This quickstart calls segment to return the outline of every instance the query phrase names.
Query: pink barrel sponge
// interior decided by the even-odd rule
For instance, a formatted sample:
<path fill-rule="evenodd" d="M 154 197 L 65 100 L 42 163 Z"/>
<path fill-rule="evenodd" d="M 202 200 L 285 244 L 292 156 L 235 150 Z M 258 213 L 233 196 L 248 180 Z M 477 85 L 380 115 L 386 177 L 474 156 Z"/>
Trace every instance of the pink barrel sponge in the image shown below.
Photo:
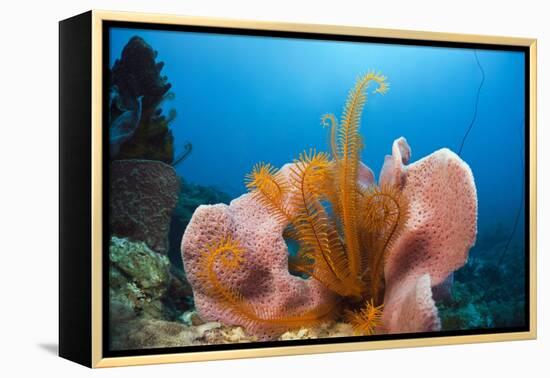
<path fill-rule="evenodd" d="M 450 150 L 444 148 L 410 165 L 406 165 L 411 155 L 409 146 L 404 138 L 399 138 L 393 143 L 392 156 L 387 157 L 381 173 L 380 184 L 393 184 L 399 186 L 410 202 L 410 216 L 400 237 L 388 252 L 385 268 L 385 305 L 383 321 L 387 332 L 393 333 L 419 331 L 434 331 L 440 328 L 437 310 L 433 301 L 431 287 L 443 284 L 454 271 L 464 265 L 467 260 L 469 250 L 474 245 L 477 232 L 477 195 L 473 176 L 469 166 Z M 425 315 L 411 317 L 412 313 Z"/>
<path fill-rule="evenodd" d="M 201 317 L 207 320 L 217 320 L 229 325 L 242 325 L 252 334 L 262 339 L 274 339 L 286 330 L 278 325 L 276 319 L 299 317 L 309 312 L 329 308 L 335 296 L 319 282 L 312 279 L 304 279 L 290 274 L 288 268 L 288 249 L 283 236 L 283 231 L 287 224 L 272 217 L 265 207 L 251 194 L 245 194 L 231 202 L 229 206 L 223 204 L 198 206 L 183 236 L 181 247 L 184 264 L 187 277 L 193 288 L 195 305 Z M 211 294 L 200 270 L 204 269 L 199 262 L 207 247 L 230 235 L 233 240 L 238 240 L 244 251 L 242 265 L 232 271 L 221 266 L 216 266 L 216 274 L 225 287 L 239 293 L 250 308 L 256 313 L 267 319 L 274 319 L 273 322 L 259 322 L 248 319 Z"/>
<path fill-rule="evenodd" d="M 225 205 L 204 205 L 197 208 L 184 234 L 182 241 L 182 255 L 188 279 L 193 288 L 196 307 L 200 315 L 206 320 L 219 320 L 226 324 L 242 325 L 251 333 L 262 339 L 272 339 L 280 335 L 285 328 L 277 324 L 277 319 L 296 319 L 302 321 L 308 313 L 318 314 L 335 307 L 336 296 L 315 279 L 304 279 L 291 275 L 288 270 L 288 249 L 283 236 L 287 221 L 273 216 L 252 194 L 246 194 Z M 385 283 L 383 325 L 378 332 L 399 333 L 436 331 L 440 329 L 440 321 L 433 297 L 432 288 L 451 282 L 450 274 L 466 262 L 469 250 L 475 241 L 477 229 L 477 196 L 473 177 L 468 165 L 449 149 L 442 149 L 408 166 L 412 153 L 405 138 L 399 138 L 393 144 L 391 156 L 387 156 L 380 176 L 379 184 L 396 186 L 408 200 L 410 215 L 401 234 L 388 250 L 384 272 Z M 243 250 L 243 262 L 235 269 L 228 269 L 220 264 L 215 266 L 216 276 L 230 292 L 236 293 L 267 322 L 254 321 L 235 311 L 212 292 L 204 274 L 201 258 L 207 249 L 227 237 L 238 240 Z M 367 187 L 374 184 L 374 173 L 361 162 L 358 168 L 358 184 Z M 290 190 L 286 199 L 289 216 L 293 216 L 292 197 L 299 194 Z M 291 165 L 287 165 L 280 172 L 288 179 Z"/>

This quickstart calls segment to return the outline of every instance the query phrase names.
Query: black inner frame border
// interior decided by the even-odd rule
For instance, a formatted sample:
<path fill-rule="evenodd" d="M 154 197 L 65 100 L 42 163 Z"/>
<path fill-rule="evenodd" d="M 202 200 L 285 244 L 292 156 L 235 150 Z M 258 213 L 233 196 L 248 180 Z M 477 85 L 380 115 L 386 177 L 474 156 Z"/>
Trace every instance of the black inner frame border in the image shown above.
<path fill-rule="evenodd" d="M 102 152 L 103 186 L 103 212 L 102 227 L 103 235 L 102 246 L 103 250 L 102 273 L 102 303 L 103 307 L 102 346 L 102 358 L 217 351 L 299 346 L 387 340 L 397 340 L 431 338 L 454 336 L 481 335 L 517 332 L 528 332 L 530 328 L 530 167 L 530 62 L 529 46 L 524 46 L 424 40 L 418 39 L 392 38 L 301 32 L 278 31 L 189 25 L 175 25 L 141 22 L 115 21 L 102 21 L 102 92 L 103 96 L 102 113 L 102 125 L 108 125 L 108 102 L 110 48 L 110 31 L 114 28 L 145 30 L 173 31 L 246 36 L 334 41 L 390 44 L 416 46 L 444 47 L 523 52 L 524 56 L 524 181 L 524 219 L 525 303 L 524 326 L 500 328 L 483 328 L 477 329 L 366 336 L 341 337 L 314 339 L 255 342 L 236 344 L 221 344 L 126 350 L 110 350 L 109 293 L 109 257 L 108 253 L 111 234 L 109 224 L 109 200 L 110 175 L 109 150 L 104 147 L 109 145 L 109 134 L 103 127 L 102 138 L 104 148 Z"/>

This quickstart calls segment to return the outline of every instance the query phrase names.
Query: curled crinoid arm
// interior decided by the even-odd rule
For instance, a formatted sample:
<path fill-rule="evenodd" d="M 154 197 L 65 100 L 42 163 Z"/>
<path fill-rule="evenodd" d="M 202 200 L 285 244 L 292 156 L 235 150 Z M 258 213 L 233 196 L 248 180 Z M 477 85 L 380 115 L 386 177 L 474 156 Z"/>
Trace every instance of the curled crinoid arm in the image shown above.
<path fill-rule="evenodd" d="M 367 279 L 371 286 L 370 291 L 376 303 L 379 303 L 383 278 L 384 263 L 388 252 L 401 233 L 409 217 L 409 202 L 400 190 L 394 186 L 385 185 L 381 187 L 372 186 L 360 193 L 360 227 L 361 241 L 366 251 Z"/>
<path fill-rule="evenodd" d="M 218 277 L 217 268 L 227 270 L 234 270 L 240 267 L 244 261 L 244 250 L 238 241 L 229 235 L 221 239 L 212 243 L 206 247 L 200 257 L 200 274 L 204 282 L 208 282 L 208 289 L 211 295 L 225 302 L 231 303 L 233 305 L 240 306 L 240 295 L 231 289 L 225 287 Z"/>
<path fill-rule="evenodd" d="M 333 318 L 337 308 L 337 303 L 333 301 L 327 301 L 316 306 L 295 311 L 284 316 L 279 315 L 273 308 L 254 305 L 235 288 L 229 286 L 224 278 L 224 274 L 241 268 L 246 261 L 246 251 L 238 240 L 229 235 L 205 247 L 200 260 L 201 267 L 200 274 L 204 282 L 208 282 L 207 290 L 209 295 L 224 305 L 225 309 L 233 315 L 236 323 L 245 326 L 256 326 L 280 334 L 288 330 L 301 328 L 317 326 Z"/>
<path fill-rule="evenodd" d="M 220 262 L 224 268 L 229 269 L 235 269 L 239 267 L 244 261 L 243 255 L 244 251 L 239 242 L 231 237 L 227 237 L 220 241 L 215 247 L 215 251 L 218 257 Z"/>
<path fill-rule="evenodd" d="M 261 203 L 271 212 L 272 216 L 281 221 L 290 222 L 291 218 L 284 202 L 285 197 L 289 189 L 288 184 L 285 178 L 278 169 L 268 163 L 258 163 L 253 168 L 252 172 L 246 175 L 245 184 L 248 190 L 253 193 L 254 197 Z"/>
<path fill-rule="evenodd" d="M 383 305 L 375 306 L 372 300 L 371 301 L 367 301 L 364 307 L 357 311 L 345 310 L 345 319 L 351 324 L 355 334 L 358 335 L 373 335 L 376 329 L 382 325 L 382 321 Z"/>
<path fill-rule="evenodd" d="M 369 71 L 366 76 L 367 77 L 372 81 L 375 81 L 378 85 L 378 86 L 373 92 L 373 93 L 378 94 L 382 94 L 382 95 L 386 94 L 389 90 L 390 85 L 387 81 L 387 77 L 385 76 L 380 72 Z"/>

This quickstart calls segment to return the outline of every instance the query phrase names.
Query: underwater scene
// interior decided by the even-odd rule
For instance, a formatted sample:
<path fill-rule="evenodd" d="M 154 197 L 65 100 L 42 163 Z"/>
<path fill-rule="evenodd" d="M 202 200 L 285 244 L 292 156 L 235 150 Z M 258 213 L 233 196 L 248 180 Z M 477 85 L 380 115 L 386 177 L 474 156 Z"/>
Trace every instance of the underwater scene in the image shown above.
<path fill-rule="evenodd" d="M 109 150 L 109 209 L 108 346 L 111 351 L 291 340 L 320 339 L 412 334 L 435 335 L 456 331 L 484 332 L 512 330 L 526 326 L 525 161 L 525 54 L 521 51 L 263 36 L 111 27 L 109 31 L 109 78 L 106 96 Z"/>

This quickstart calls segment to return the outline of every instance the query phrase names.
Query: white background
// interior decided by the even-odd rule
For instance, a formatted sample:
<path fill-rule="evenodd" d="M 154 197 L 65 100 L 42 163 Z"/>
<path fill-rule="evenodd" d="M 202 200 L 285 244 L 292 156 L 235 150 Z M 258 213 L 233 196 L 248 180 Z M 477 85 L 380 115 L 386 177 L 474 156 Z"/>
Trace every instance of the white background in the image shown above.
<path fill-rule="evenodd" d="M 548 121 L 550 52 L 547 47 L 550 40 L 549 11 L 545 9 L 545 1 L 516 0 L 484 1 L 479 0 L 441 1 L 412 0 L 358 1 L 338 0 L 309 2 L 296 0 L 250 1 L 241 0 L 211 1 L 165 0 L 69 1 L 65 2 L 6 0 L 1 2 L 0 43 L 0 93 L 1 99 L 0 136 L 1 172 L 0 199 L 1 232 L 0 247 L 0 373 L 1 377 L 36 376 L 64 376 L 199 377 L 239 375 L 243 377 L 327 376 L 350 377 L 399 376 L 446 377 L 535 377 L 550 376 L 550 346 L 548 324 L 547 301 L 550 271 L 546 254 L 549 244 L 549 142 Z M 313 23 L 322 23 L 465 33 L 538 37 L 539 171 L 539 224 L 538 267 L 539 339 L 534 341 L 344 353 L 321 355 L 123 368 L 92 371 L 56 357 L 57 332 L 58 164 L 58 21 L 92 8 Z M 486 156 L 498 165 L 500 156 Z"/>

